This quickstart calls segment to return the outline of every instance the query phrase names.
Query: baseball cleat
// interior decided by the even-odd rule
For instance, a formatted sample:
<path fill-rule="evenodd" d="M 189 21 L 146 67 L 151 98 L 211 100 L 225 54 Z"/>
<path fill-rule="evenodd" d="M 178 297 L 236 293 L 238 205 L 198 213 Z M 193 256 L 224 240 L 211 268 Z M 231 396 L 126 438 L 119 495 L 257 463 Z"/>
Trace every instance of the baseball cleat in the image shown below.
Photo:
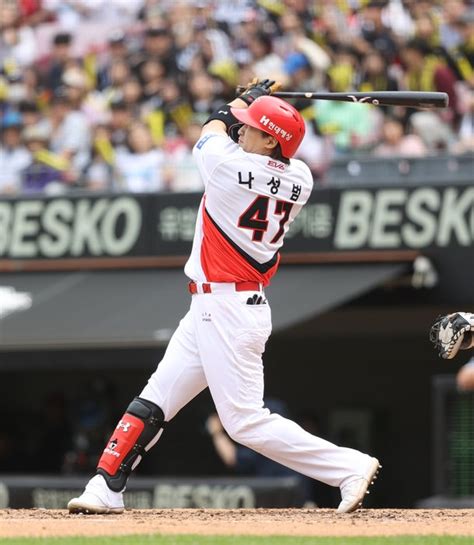
<path fill-rule="evenodd" d="M 373 484 L 382 466 L 376 458 L 371 458 L 365 475 L 356 477 L 341 487 L 341 494 L 342 500 L 337 509 L 337 513 L 350 513 L 361 507 L 365 495 L 369 494 L 368 487 Z"/>
<path fill-rule="evenodd" d="M 67 506 L 70 514 L 119 514 L 124 511 L 123 494 L 112 491 L 107 487 L 105 480 L 102 475 L 96 475 L 88 483 L 84 491 L 79 497 L 71 499 Z"/>

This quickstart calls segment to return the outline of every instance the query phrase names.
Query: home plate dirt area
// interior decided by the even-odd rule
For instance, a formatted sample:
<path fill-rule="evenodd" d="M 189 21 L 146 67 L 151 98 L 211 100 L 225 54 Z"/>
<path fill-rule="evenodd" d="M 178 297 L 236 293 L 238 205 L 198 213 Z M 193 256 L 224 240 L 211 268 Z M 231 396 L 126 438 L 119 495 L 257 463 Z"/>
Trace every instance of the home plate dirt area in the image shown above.
<path fill-rule="evenodd" d="M 236 510 L 198 509 L 132 510 L 120 515 L 70 515 L 66 510 L 26 509 L 2 509 L 0 513 L 0 537 L 41 536 L 81 536 L 147 534 L 252 535 L 333 536 L 451 535 L 461 535 L 474 536 L 474 510 L 448 509 L 411 510 L 397 509 L 362 509 L 351 514 L 337 515 L 333 509 L 240 509 Z"/>

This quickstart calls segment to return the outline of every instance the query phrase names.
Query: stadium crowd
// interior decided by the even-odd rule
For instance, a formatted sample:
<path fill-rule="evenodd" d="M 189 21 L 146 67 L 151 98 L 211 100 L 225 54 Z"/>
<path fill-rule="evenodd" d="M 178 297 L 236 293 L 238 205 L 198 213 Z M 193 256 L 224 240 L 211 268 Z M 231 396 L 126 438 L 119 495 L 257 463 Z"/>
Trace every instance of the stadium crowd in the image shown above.
<path fill-rule="evenodd" d="M 474 3 L 467 0 L 174 0 L 1 0 L 0 5 L 0 117 L 2 146 L 0 150 L 0 194 L 39 193 L 56 194 L 71 190 L 152 192 L 167 191 L 199 191 L 202 185 L 192 159 L 192 149 L 204 120 L 213 109 L 235 97 L 235 87 L 256 77 L 278 79 L 285 90 L 375 91 L 388 90 L 442 91 L 448 93 L 450 105 L 443 111 L 421 111 L 328 101 L 299 101 L 294 105 L 303 112 L 308 130 L 298 154 L 312 169 L 315 179 L 324 182 L 324 173 L 334 158 L 357 155 L 426 157 L 441 152 L 461 154 L 474 152 Z"/>

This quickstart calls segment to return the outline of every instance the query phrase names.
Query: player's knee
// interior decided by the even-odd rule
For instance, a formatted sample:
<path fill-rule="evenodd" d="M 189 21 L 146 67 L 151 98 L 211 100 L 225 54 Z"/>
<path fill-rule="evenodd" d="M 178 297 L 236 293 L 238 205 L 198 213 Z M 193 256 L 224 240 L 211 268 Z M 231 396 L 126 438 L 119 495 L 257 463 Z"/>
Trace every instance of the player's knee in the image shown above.
<path fill-rule="evenodd" d="M 264 415 L 263 411 L 256 410 L 246 414 L 235 412 L 229 417 L 220 418 L 226 432 L 233 441 L 250 448 L 258 446 L 260 438 L 258 428 Z"/>

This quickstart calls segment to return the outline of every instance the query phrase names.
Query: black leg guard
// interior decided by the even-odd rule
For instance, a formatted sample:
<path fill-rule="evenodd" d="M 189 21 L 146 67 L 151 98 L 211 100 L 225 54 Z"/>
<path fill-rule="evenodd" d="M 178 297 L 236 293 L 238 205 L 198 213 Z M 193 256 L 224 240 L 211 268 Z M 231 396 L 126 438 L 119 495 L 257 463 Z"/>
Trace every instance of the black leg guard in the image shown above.
<path fill-rule="evenodd" d="M 125 488 L 127 480 L 130 474 L 140 462 L 143 456 L 158 440 L 161 435 L 165 423 L 162 409 L 150 401 L 137 397 L 129 405 L 126 412 L 118 424 L 104 450 L 97 467 L 97 473 L 102 475 L 105 479 L 109 488 L 114 491 L 119 492 Z"/>

